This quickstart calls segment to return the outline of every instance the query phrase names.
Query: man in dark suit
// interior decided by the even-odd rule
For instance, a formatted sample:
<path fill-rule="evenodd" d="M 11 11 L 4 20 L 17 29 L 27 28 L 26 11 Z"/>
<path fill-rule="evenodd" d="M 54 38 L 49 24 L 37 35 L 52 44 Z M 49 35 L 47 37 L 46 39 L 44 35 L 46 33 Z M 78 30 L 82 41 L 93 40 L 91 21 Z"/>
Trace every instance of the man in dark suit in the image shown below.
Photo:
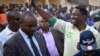
<path fill-rule="evenodd" d="M 25 12 L 21 15 L 20 24 L 20 28 L 18 32 L 4 44 L 4 56 L 48 56 L 48 50 L 47 49 L 42 35 L 35 31 L 35 29 L 37 25 L 37 21 L 33 14 L 30 12 L 27 11 Z"/>
<path fill-rule="evenodd" d="M 59 31 L 55 29 L 53 29 L 48 26 L 48 22 L 41 18 L 40 18 L 39 22 L 40 30 L 39 31 L 43 34 L 46 44 L 46 46 L 49 52 L 50 56 L 63 56 L 64 46 L 64 37 L 63 33 L 62 33 Z"/>

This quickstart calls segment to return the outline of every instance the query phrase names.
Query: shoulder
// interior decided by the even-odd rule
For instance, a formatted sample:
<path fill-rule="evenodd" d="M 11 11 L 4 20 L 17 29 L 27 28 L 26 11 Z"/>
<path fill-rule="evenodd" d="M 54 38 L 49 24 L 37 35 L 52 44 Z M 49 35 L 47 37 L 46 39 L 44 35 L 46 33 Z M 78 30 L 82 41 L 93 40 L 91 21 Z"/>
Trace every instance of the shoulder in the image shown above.
<path fill-rule="evenodd" d="M 59 34 L 63 34 L 63 33 L 56 29 L 51 28 L 51 30 L 50 28 L 51 32 L 53 32 Z"/>
<path fill-rule="evenodd" d="M 4 36 L 6 32 L 6 27 L 4 30 L 0 32 L 0 36 Z"/>
<path fill-rule="evenodd" d="M 8 40 L 6 41 L 4 45 L 6 44 L 9 45 L 15 45 L 15 44 L 18 39 L 19 32 L 18 34 L 18 32 Z"/>
<path fill-rule="evenodd" d="M 93 31 L 93 33 L 96 38 L 100 36 L 99 35 L 100 33 L 93 27 L 89 26 L 89 27 L 88 31 L 89 29 L 92 33 Z"/>
<path fill-rule="evenodd" d="M 35 34 L 37 37 L 43 37 L 43 33 L 40 31 L 36 31 Z"/>

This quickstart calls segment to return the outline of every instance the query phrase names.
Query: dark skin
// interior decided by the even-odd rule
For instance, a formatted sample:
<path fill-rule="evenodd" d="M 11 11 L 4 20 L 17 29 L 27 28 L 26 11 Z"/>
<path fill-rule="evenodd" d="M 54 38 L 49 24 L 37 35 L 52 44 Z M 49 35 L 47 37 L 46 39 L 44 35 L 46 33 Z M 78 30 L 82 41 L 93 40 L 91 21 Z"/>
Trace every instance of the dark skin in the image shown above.
<path fill-rule="evenodd" d="M 88 17 L 86 15 L 82 15 L 78 9 L 74 8 L 73 12 L 72 10 L 71 18 L 75 21 L 73 25 L 80 31 L 85 29 L 86 28 L 85 19 L 86 18 Z M 51 21 L 53 16 L 50 15 L 40 8 L 35 4 L 34 0 L 31 0 L 31 4 L 38 12 L 43 18 L 44 19 L 49 22 Z"/>
<path fill-rule="evenodd" d="M 20 13 L 16 11 L 10 11 L 7 15 L 8 25 L 9 23 L 8 27 L 11 31 L 16 32 L 18 31 L 19 27 L 19 25 Z"/>
<path fill-rule="evenodd" d="M 85 29 L 86 27 L 85 20 L 86 16 L 81 14 L 79 10 L 75 8 L 74 8 L 71 15 L 71 19 L 74 20 L 73 25 L 77 27 L 79 30 L 80 31 Z"/>
<path fill-rule="evenodd" d="M 43 19 L 42 18 L 39 22 L 39 25 L 43 32 L 47 33 L 49 30 L 48 22 Z"/>
<path fill-rule="evenodd" d="M 21 18 L 23 19 L 20 20 L 20 26 L 21 30 L 27 34 L 27 35 L 31 37 L 34 33 L 35 31 L 35 29 L 37 25 L 37 21 L 35 17 L 33 16 L 31 12 L 28 12 L 32 15 L 31 16 L 28 14 L 24 15 L 26 16 Z"/>

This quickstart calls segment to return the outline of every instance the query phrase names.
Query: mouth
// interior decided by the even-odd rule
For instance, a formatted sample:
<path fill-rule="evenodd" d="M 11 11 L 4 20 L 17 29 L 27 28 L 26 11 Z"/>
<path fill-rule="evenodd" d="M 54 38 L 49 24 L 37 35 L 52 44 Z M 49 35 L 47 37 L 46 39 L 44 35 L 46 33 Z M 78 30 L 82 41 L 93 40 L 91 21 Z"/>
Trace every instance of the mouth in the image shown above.
<path fill-rule="evenodd" d="M 71 22 L 73 24 L 77 23 L 75 22 L 77 21 L 72 19 Z"/>

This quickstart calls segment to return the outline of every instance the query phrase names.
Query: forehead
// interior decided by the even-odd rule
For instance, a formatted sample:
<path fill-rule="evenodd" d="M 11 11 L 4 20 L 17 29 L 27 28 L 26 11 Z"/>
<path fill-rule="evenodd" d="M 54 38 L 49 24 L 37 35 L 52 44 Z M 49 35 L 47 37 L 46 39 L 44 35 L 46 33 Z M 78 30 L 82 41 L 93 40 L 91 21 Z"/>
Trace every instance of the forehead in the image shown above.
<path fill-rule="evenodd" d="M 30 17 L 26 16 L 22 21 L 24 23 L 29 24 L 33 24 L 37 23 L 37 21 L 35 17 Z"/>
<path fill-rule="evenodd" d="M 80 14 L 81 14 L 79 10 L 75 8 L 74 8 L 72 12 L 73 13 L 77 14 L 75 13 Z"/>

